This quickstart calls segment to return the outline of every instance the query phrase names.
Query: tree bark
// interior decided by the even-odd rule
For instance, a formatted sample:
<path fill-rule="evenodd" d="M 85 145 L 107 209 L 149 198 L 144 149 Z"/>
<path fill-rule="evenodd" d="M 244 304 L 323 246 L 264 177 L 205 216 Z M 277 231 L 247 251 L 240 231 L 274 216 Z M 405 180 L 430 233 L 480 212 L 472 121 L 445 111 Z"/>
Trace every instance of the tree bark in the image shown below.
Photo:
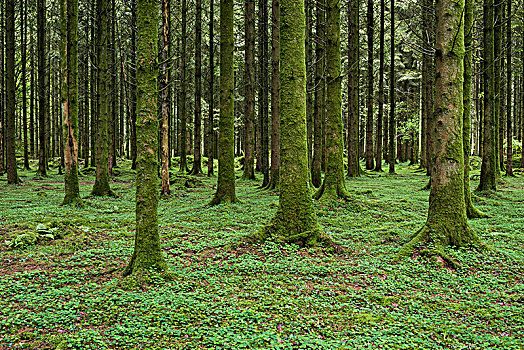
<path fill-rule="evenodd" d="M 255 180 L 254 167 L 254 137 L 255 127 L 254 123 L 255 117 L 255 69 L 254 62 L 255 40 L 255 0 L 246 0 L 245 5 L 245 73 L 244 79 L 245 83 L 244 125 L 245 131 L 245 141 L 244 145 L 245 153 L 245 159 L 243 175 L 243 179 L 251 180 Z"/>
<path fill-rule="evenodd" d="M 445 253 L 444 248 L 450 245 L 454 246 L 481 245 L 480 239 L 470 228 L 467 221 L 464 193 L 464 155 L 462 129 L 463 107 L 463 85 L 464 73 L 463 69 L 464 51 L 464 27 L 462 19 L 464 8 L 464 0 L 438 0 L 436 4 L 437 21 L 436 40 L 436 74 L 435 97 L 435 131 L 432 142 L 432 155 L 431 188 L 427 221 L 423 228 L 417 234 L 398 254 L 396 259 L 411 254 L 419 243 L 426 244 L 430 247 L 424 252 L 440 257 L 449 264 L 455 265 L 454 261 Z"/>
<path fill-rule="evenodd" d="M 209 100 L 208 123 L 208 129 L 207 133 L 209 149 L 208 150 L 208 168 L 207 175 L 211 177 L 214 173 L 214 156 L 215 148 L 214 115 L 214 76 L 215 78 L 214 69 L 214 4 L 214 0 L 210 0 L 210 11 L 209 34 L 209 64 L 210 68 L 209 91 Z"/>
<path fill-rule="evenodd" d="M 7 96 L 6 113 L 6 157 L 7 179 L 8 184 L 18 184 L 19 180 L 16 161 L 15 138 L 16 131 L 15 128 L 15 107 L 16 95 L 15 72 L 15 25 L 14 21 L 15 15 L 15 0 L 6 0 L 5 14 L 7 19 L 6 22 L 6 83 Z"/>
<path fill-rule="evenodd" d="M 382 172 L 383 139 L 383 130 L 384 108 L 384 52 L 385 42 L 384 38 L 385 30 L 385 0 L 380 0 L 380 30 L 379 73 L 378 111 L 377 120 L 377 132 L 375 154 L 375 158 L 376 162 L 374 171 Z"/>
<path fill-rule="evenodd" d="M 158 131 L 157 106 L 157 88 L 158 66 L 157 58 L 158 26 L 158 4 L 156 0 L 138 0 L 138 9 L 137 30 L 138 34 L 137 49 L 137 99 L 138 118 L 137 123 L 137 164 L 136 187 L 136 230 L 134 251 L 130 262 L 122 275 L 126 276 L 140 272 L 150 274 L 150 268 L 165 276 L 169 276 L 169 269 L 162 254 L 158 229 L 158 154 Z"/>
<path fill-rule="evenodd" d="M 348 116 L 347 125 L 348 134 L 347 138 L 348 160 L 348 171 L 347 176 L 352 177 L 357 177 L 361 175 L 361 170 L 359 160 L 359 49 L 358 12 L 359 4 L 359 0 L 351 0 L 348 5 L 349 6 L 348 13 L 348 77 Z"/>
<path fill-rule="evenodd" d="M 367 84 L 366 107 L 367 111 L 366 126 L 366 169 L 370 170 L 374 169 L 373 135 L 373 121 L 374 113 L 373 109 L 374 83 L 374 74 L 373 70 L 374 56 L 374 47 L 373 43 L 374 35 L 374 15 L 373 0 L 368 0 L 367 5 L 367 42 L 368 46 L 367 69 Z"/>
<path fill-rule="evenodd" d="M 269 189 L 277 189 L 279 186 L 279 176 L 280 154 L 279 144 L 280 142 L 280 130 L 279 126 L 280 120 L 280 40 L 280 0 L 272 0 L 272 63 L 271 86 L 271 164 Z"/>
<path fill-rule="evenodd" d="M 46 76 L 47 72 L 46 65 L 46 16 L 45 12 L 46 6 L 46 0 L 38 0 L 37 5 L 37 19 L 38 63 L 38 85 L 39 115 L 39 156 L 38 169 L 37 173 L 41 176 L 47 176 L 46 153 L 46 129 L 47 99 Z"/>
<path fill-rule="evenodd" d="M 196 0 L 196 4 L 195 41 L 195 99 L 194 112 L 195 116 L 194 135 L 194 158 L 193 167 L 191 171 L 191 175 L 198 175 L 202 174 L 201 159 L 201 153 L 202 133 L 201 126 L 202 122 L 201 101 L 202 90 L 201 89 L 201 79 L 202 71 L 201 66 L 202 56 L 201 52 L 202 32 L 201 26 L 202 20 L 202 0 Z"/>
<path fill-rule="evenodd" d="M 170 80 L 170 72 L 169 68 L 171 61 L 168 55 L 169 39 L 168 35 L 169 31 L 168 22 L 168 9 L 170 2 L 166 0 L 162 0 L 161 4 L 162 24 L 160 34 L 160 52 L 159 87 L 161 103 L 161 126 L 160 130 L 161 140 L 161 195 L 167 196 L 171 193 L 169 181 L 169 132 L 170 102 L 169 98 Z"/>
<path fill-rule="evenodd" d="M 233 29 L 234 21 L 233 0 L 220 0 L 220 108 L 219 131 L 218 146 L 219 150 L 218 157 L 219 165 L 217 190 L 210 204 L 215 205 L 225 203 L 233 203 L 238 201 L 235 190 L 234 155 L 234 72 L 233 68 L 234 48 L 234 33 Z"/>
<path fill-rule="evenodd" d="M 391 57 L 390 58 L 390 103 L 389 120 L 388 124 L 389 128 L 389 143 L 388 141 L 389 149 L 388 156 L 389 170 L 390 175 L 395 173 L 396 153 L 396 128 L 395 113 L 396 103 L 395 90 L 396 86 L 395 69 L 395 5 L 394 0 L 391 0 L 390 40 L 391 41 L 390 50 Z"/>

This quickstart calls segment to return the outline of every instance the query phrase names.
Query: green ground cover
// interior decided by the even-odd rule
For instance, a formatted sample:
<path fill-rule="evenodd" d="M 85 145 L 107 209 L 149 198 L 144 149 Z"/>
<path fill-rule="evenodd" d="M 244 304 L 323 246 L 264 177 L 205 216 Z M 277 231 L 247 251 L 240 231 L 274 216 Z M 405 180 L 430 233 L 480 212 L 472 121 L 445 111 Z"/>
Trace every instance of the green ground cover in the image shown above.
<path fill-rule="evenodd" d="M 278 198 L 277 193 L 257 190 L 258 182 L 238 181 L 239 204 L 205 207 L 213 195 L 216 178 L 174 177 L 173 195 L 161 201 L 159 209 L 163 247 L 169 265 L 180 277 L 173 282 L 151 281 L 149 285 L 126 283 L 120 275 L 132 252 L 134 229 L 134 174 L 125 168 L 118 168 L 111 184 L 118 198 L 88 198 L 94 179 L 91 171 L 80 176 L 82 194 L 87 207 L 80 209 L 59 206 L 63 196 L 63 178 L 55 173 L 46 179 L 35 179 L 34 172 L 22 172 L 23 186 L 10 186 L 0 180 L 0 349 L 233 349 L 256 348 L 289 349 L 524 349 L 524 178 L 503 178 L 498 193 L 477 194 L 475 204 L 492 218 L 469 221 L 471 226 L 493 250 L 488 252 L 450 249 L 447 253 L 461 263 L 457 271 L 417 255 L 393 265 L 392 258 L 426 220 L 428 192 L 422 190 L 429 178 L 401 163 L 398 176 L 374 173 L 346 182 L 353 195 L 352 201 L 315 204 L 320 221 L 328 234 L 346 250 L 337 254 L 321 247 L 307 249 L 270 242 L 259 245 L 244 245 L 241 238 L 257 230 L 273 216 Z"/>

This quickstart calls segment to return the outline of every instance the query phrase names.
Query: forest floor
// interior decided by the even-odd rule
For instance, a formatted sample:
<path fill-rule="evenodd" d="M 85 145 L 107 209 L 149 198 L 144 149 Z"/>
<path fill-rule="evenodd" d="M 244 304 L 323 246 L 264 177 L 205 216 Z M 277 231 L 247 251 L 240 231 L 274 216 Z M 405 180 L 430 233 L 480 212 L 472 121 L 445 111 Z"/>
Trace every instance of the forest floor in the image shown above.
<path fill-rule="evenodd" d="M 524 176 L 501 179 L 499 192 L 476 194 L 475 205 L 492 218 L 469 221 L 471 226 L 494 251 L 481 253 L 470 249 L 449 249 L 448 253 L 461 264 L 457 270 L 442 267 L 435 261 L 417 255 L 392 264 L 395 254 L 424 223 L 428 205 L 427 176 L 401 163 L 397 175 L 370 173 L 366 176 L 346 181 L 353 194 L 352 200 L 315 205 L 319 219 L 328 234 L 346 250 L 337 255 L 321 247 L 307 249 L 269 242 L 259 245 L 241 245 L 241 238 L 263 226 L 274 214 L 278 197 L 275 192 L 258 190 L 258 182 L 238 180 L 237 191 L 241 204 L 206 207 L 213 195 L 216 178 L 179 176 L 174 173 L 173 195 L 161 201 L 159 211 L 163 249 L 170 267 L 181 277 L 174 282 L 152 281 L 150 285 L 128 285 L 122 281 L 121 272 L 132 254 L 134 229 L 134 173 L 124 167 L 116 169 L 111 185 L 118 198 L 94 198 L 89 196 L 94 180 L 92 171 L 81 176 L 81 192 L 87 207 L 80 209 L 59 206 L 63 196 L 63 179 L 54 168 L 50 177 L 38 180 L 33 172 L 21 172 L 22 186 L 7 186 L 4 175 L 0 184 L 0 349 L 232 349 L 255 348 L 288 349 L 524 349 Z"/>

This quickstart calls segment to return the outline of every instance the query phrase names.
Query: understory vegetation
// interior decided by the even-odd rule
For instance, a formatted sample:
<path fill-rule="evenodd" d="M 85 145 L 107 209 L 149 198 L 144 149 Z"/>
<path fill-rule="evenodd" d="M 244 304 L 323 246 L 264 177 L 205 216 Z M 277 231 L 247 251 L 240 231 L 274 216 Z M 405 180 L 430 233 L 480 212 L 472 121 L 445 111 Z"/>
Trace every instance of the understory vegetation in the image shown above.
<path fill-rule="evenodd" d="M 135 223 L 135 197 L 134 174 L 126 163 L 114 170 L 111 186 L 117 197 L 97 198 L 89 196 L 94 180 L 93 171 L 84 171 L 80 176 L 80 190 L 86 206 L 80 209 L 59 205 L 63 197 L 63 176 L 54 174 L 45 178 L 35 178 L 34 172 L 21 172 L 22 186 L 0 184 L 0 349 L 224 349 L 263 348 L 286 349 L 430 349 L 449 348 L 522 349 L 524 332 L 524 177 L 501 178 L 498 192 L 474 193 L 474 204 L 491 218 L 468 221 L 472 228 L 491 249 L 483 252 L 465 248 L 445 251 L 460 264 L 455 270 L 437 258 L 425 257 L 417 249 L 412 257 L 393 264 L 394 255 L 424 223 L 427 216 L 428 178 L 406 163 L 398 165 L 398 174 L 372 173 L 345 182 L 351 195 L 350 200 L 315 203 L 315 210 L 326 233 L 343 249 L 339 251 L 323 247 L 305 248 L 272 242 L 246 244 L 244 238 L 266 224 L 277 210 L 278 196 L 277 192 L 258 190 L 254 181 L 237 180 L 237 193 L 240 203 L 209 207 L 216 179 L 173 174 L 172 195 L 161 200 L 159 210 L 162 247 L 170 268 L 178 276 L 172 281 L 131 279 L 120 276 L 132 254 Z M 478 184 L 478 169 L 473 172 L 472 187 Z"/>

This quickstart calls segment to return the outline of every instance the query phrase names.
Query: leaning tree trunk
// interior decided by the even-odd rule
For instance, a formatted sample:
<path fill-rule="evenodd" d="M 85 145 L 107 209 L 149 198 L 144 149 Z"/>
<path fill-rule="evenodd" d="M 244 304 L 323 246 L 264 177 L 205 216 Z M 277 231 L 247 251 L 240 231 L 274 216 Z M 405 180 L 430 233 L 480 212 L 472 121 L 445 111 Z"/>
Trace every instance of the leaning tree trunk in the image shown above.
<path fill-rule="evenodd" d="M 233 203 L 238 201 L 236 196 L 235 187 L 234 158 L 234 78 L 233 69 L 234 47 L 234 33 L 233 29 L 234 21 L 233 0 L 221 0 L 220 5 L 220 111 L 218 144 L 219 148 L 218 158 L 219 164 L 217 190 L 210 204 L 215 205 L 223 203 Z"/>
<path fill-rule="evenodd" d="M 479 218 L 487 216 L 479 210 L 472 204 L 470 182 L 470 161 L 471 145 L 470 141 L 471 127 L 471 98 L 472 76 L 473 41 L 473 0 L 465 0 L 464 29 L 464 41 L 465 45 L 464 66 L 463 102 L 463 139 L 464 161 L 464 189 L 466 210 L 468 218 Z"/>
<path fill-rule="evenodd" d="M 19 180 L 17 170 L 15 144 L 15 105 L 16 95 L 15 72 L 15 27 L 14 20 L 8 20 L 15 18 L 15 7 L 14 0 L 7 0 L 6 3 L 6 25 L 6 81 L 7 99 L 6 130 L 6 158 L 7 178 L 8 184 L 18 184 Z"/>
<path fill-rule="evenodd" d="M 397 259 L 410 254 L 421 244 L 430 247 L 424 252 L 438 256 L 453 265 L 454 261 L 445 254 L 444 248 L 450 245 L 455 246 L 480 245 L 480 240 L 468 225 L 466 211 L 464 195 L 464 155 L 462 129 L 463 107 L 463 83 L 464 73 L 463 69 L 464 51 L 464 28 L 462 20 L 464 5 L 464 0 L 439 0 L 436 4 L 437 21 L 436 36 L 436 68 L 435 101 L 435 131 L 432 142 L 432 156 L 431 189 L 427 222 L 414 238 L 398 253 Z"/>
<path fill-rule="evenodd" d="M 494 4 L 493 0 L 484 0 L 484 35 L 483 39 L 484 51 L 484 74 L 484 113 L 483 136 L 483 145 L 482 162 L 480 180 L 477 190 L 481 191 L 496 190 L 496 170 L 496 157 L 498 156 L 495 151 L 496 136 L 495 129 L 494 79 L 494 27 Z"/>
<path fill-rule="evenodd" d="M 346 188 L 344 172 L 343 154 L 344 150 L 343 129 L 342 113 L 341 74 L 341 56 L 340 33 L 340 0 L 327 0 L 327 30 L 326 34 L 327 44 L 326 48 L 327 66 L 326 72 L 327 76 L 327 109 L 326 132 L 326 161 L 325 176 L 322 184 L 319 190 L 314 195 L 314 199 L 327 199 L 342 198 L 347 199 L 349 194 Z"/>
<path fill-rule="evenodd" d="M 348 76 L 348 115 L 347 119 L 348 127 L 347 143 L 348 153 L 348 171 L 347 175 L 350 177 L 357 177 L 361 175 L 361 170 L 359 160 L 359 74 L 359 45 L 358 14 L 359 0 L 350 0 L 348 7 L 348 42 L 349 46 L 348 53 L 348 65 L 349 69 Z"/>
<path fill-rule="evenodd" d="M 65 174 L 64 178 L 65 186 L 65 197 L 62 204 L 67 205 L 84 206 L 80 195 L 78 175 L 78 105 L 78 0 L 61 0 L 61 59 L 62 81 L 61 94 L 62 92 L 62 110 L 64 122 L 63 140 L 65 169 Z"/>
<path fill-rule="evenodd" d="M 255 148 L 254 138 L 255 126 L 254 128 L 255 112 L 255 70 L 254 63 L 255 41 L 255 0 L 246 0 L 245 5 L 245 74 L 244 78 L 245 82 L 245 98 L 244 109 L 245 137 L 244 146 L 245 152 L 243 178 L 249 180 L 255 180 L 254 167 L 254 146 Z"/>
<path fill-rule="evenodd" d="M 152 268 L 164 276 L 169 276 L 169 269 L 161 251 L 158 227 L 158 145 L 157 90 L 158 64 L 157 58 L 158 26 L 158 5 L 156 0 L 138 0 L 138 13 L 137 30 L 138 34 L 137 47 L 137 110 L 138 114 L 137 123 L 137 163 L 136 186 L 136 227 L 134 251 L 131 259 L 123 274 L 125 276 L 142 272 L 149 275 Z"/>
<path fill-rule="evenodd" d="M 306 112 L 306 81 L 305 58 L 305 24 L 304 3 L 293 0 L 281 0 L 280 5 L 281 12 L 280 35 L 281 112 L 280 125 L 281 138 L 280 149 L 281 162 L 280 171 L 280 188 L 279 207 L 271 222 L 252 237 L 258 240 L 272 239 L 309 246 L 317 243 L 321 237 L 322 231 L 314 211 L 309 185 L 307 143 Z"/>

